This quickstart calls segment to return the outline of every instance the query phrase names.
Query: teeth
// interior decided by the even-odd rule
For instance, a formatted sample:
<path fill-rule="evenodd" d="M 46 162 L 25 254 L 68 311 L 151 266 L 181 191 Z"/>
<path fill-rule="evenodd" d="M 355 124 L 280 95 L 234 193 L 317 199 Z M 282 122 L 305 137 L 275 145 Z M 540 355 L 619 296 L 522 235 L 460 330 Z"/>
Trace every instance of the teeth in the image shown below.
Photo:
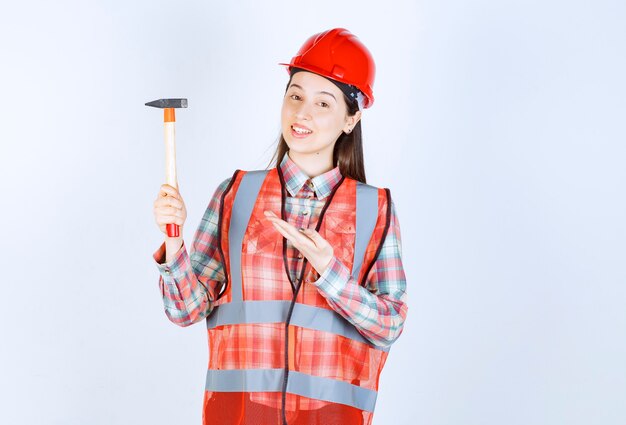
<path fill-rule="evenodd" d="M 300 134 L 308 134 L 312 132 L 312 131 L 301 129 L 297 127 L 293 127 L 292 125 L 293 130 Z"/>

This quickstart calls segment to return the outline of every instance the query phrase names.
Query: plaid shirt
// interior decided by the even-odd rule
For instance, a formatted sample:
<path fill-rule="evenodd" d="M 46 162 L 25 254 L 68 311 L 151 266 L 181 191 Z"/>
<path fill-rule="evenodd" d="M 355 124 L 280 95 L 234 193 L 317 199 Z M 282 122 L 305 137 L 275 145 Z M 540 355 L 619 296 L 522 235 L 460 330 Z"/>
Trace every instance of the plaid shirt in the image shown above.
<path fill-rule="evenodd" d="M 391 345 L 401 334 L 408 309 L 405 276 L 401 259 L 401 243 L 399 222 L 392 202 L 392 212 L 389 229 L 381 250 L 366 279 L 367 288 L 360 285 L 350 274 L 350 270 L 335 257 L 317 280 L 313 282 L 332 308 L 352 323 L 361 334 L 373 343 L 380 346 Z M 160 274 L 159 285 L 162 295 L 166 314 L 170 321 L 180 326 L 187 326 L 206 318 L 210 313 L 225 277 L 223 263 L 217 247 L 218 221 L 221 197 L 232 178 L 228 178 L 219 185 L 206 210 L 196 231 L 190 256 L 184 243 L 171 261 L 165 263 L 165 242 L 154 252 L 153 257 Z M 285 204 L 287 221 L 297 228 L 314 228 L 327 198 L 342 177 L 338 167 L 310 179 L 286 154 L 280 164 L 288 193 Z M 287 239 L 287 254 L 290 273 L 294 281 L 303 261 L 303 256 Z"/>

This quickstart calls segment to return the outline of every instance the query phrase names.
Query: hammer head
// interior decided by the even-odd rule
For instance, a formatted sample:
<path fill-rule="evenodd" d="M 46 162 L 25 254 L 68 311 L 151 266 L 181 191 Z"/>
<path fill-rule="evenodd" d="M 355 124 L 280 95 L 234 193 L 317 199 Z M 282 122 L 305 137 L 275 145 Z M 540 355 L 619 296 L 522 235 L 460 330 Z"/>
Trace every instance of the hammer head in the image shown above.
<path fill-rule="evenodd" d="M 187 98 L 179 98 L 177 99 L 160 99 L 146 103 L 144 105 L 149 106 L 160 108 L 187 108 Z"/>

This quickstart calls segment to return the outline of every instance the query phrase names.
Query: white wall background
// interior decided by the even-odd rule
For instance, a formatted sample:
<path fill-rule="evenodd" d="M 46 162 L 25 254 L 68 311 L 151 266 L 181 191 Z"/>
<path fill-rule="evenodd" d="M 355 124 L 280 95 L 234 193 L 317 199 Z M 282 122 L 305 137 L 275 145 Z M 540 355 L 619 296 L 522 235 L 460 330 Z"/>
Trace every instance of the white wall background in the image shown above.
<path fill-rule="evenodd" d="M 337 26 L 349 28 L 369 47 L 377 62 L 376 103 L 363 117 L 368 183 L 391 188 L 401 222 L 410 311 L 404 332 L 392 350 L 381 379 L 375 423 L 446 425 L 623 424 L 626 417 L 626 204 L 625 199 L 626 117 L 626 7 L 622 1 L 475 0 L 260 2 L 160 1 L 58 1 L 3 2 L 0 18 L 1 213 L 1 277 L 0 422 L 10 424 L 199 424 L 208 351 L 204 324 L 182 329 L 169 322 L 163 311 L 152 253 L 163 241 L 152 214 L 152 204 L 165 177 L 161 113 L 143 104 L 161 97 L 188 97 L 189 109 L 177 113 L 177 160 L 180 188 L 189 212 L 183 236 L 190 241 L 214 189 L 236 169 L 264 168 L 274 148 L 287 72 L 276 63 L 289 60 L 309 35 Z"/>

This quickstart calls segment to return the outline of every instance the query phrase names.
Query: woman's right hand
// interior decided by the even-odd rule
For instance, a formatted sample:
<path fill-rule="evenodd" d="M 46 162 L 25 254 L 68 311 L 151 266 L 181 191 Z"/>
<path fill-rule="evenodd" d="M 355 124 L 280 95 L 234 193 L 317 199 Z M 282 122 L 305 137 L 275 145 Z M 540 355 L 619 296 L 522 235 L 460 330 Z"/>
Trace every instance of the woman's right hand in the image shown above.
<path fill-rule="evenodd" d="M 166 225 L 172 223 L 180 225 L 180 237 L 182 237 L 182 228 L 187 216 L 186 208 L 183 200 L 178 190 L 172 186 L 167 184 L 163 184 L 160 189 L 157 198 L 154 202 L 154 214 L 156 223 L 160 230 L 168 237 L 166 227 Z"/>

